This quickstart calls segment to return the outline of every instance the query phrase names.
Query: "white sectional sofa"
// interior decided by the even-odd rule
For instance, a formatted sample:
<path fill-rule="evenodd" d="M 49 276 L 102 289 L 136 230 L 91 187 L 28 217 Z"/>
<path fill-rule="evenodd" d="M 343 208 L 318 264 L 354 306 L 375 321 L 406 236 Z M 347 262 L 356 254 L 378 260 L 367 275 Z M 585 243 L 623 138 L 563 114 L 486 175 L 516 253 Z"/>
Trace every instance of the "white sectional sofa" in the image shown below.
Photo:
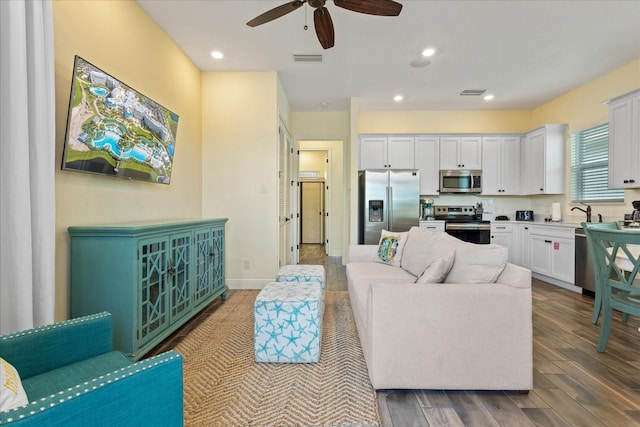
<path fill-rule="evenodd" d="M 346 269 L 349 295 L 371 382 L 375 389 L 423 389 L 508 390 L 529 391 L 533 386 L 531 271 L 506 262 L 506 249 L 496 245 L 475 245 L 463 242 L 445 233 L 433 233 L 416 227 L 399 237 L 405 243 L 401 253 L 396 246 L 396 257 L 380 263 L 377 245 L 351 245 Z"/>

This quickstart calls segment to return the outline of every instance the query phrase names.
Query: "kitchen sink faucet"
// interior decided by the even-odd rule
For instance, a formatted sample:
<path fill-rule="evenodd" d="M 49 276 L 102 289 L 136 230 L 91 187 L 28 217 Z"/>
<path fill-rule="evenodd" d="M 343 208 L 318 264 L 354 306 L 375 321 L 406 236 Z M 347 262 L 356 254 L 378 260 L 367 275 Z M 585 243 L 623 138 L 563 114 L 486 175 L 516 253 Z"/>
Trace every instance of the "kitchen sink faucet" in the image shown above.
<path fill-rule="evenodd" d="M 591 214 L 592 210 L 590 205 L 585 205 L 587 206 L 586 210 L 579 207 L 575 207 L 571 208 L 571 211 L 575 210 L 579 210 L 585 213 L 586 213 L 586 222 L 591 222 Z"/>

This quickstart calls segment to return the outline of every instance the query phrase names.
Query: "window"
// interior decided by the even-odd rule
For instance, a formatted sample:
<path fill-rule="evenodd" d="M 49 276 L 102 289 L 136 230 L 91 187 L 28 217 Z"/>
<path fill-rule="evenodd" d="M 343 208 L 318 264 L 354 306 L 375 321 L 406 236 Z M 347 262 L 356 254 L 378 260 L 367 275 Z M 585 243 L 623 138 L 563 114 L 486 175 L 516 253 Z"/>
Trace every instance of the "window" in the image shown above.
<path fill-rule="evenodd" d="M 608 123 L 581 131 L 571 135 L 571 196 L 572 202 L 624 202 L 624 190 L 609 190 L 608 185 Z"/>

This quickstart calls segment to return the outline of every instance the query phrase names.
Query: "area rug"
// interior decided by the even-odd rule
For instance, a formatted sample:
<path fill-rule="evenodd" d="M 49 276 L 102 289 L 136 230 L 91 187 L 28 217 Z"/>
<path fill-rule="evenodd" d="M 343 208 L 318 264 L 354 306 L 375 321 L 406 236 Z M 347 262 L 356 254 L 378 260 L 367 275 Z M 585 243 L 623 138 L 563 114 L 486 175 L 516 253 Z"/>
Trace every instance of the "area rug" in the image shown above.
<path fill-rule="evenodd" d="M 318 364 L 289 364 L 255 363 L 253 351 L 253 304 L 258 291 L 234 291 L 229 298 L 174 348 L 184 355 L 184 406 L 186 426 L 380 426 L 376 394 L 370 383 L 356 330 L 347 292 L 327 292 L 326 296 L 321 353 Z"/>

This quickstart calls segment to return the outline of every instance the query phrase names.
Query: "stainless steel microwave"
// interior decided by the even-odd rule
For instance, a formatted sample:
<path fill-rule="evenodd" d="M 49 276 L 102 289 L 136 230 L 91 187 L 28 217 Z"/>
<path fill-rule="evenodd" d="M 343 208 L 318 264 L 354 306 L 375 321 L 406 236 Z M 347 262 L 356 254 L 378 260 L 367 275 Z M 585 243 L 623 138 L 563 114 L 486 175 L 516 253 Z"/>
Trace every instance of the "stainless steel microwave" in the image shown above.
<path fill-rule="evenodd" d="M 482 170 L 455 170 L 440 170 L 440 193 L 482 193 Z"/>

